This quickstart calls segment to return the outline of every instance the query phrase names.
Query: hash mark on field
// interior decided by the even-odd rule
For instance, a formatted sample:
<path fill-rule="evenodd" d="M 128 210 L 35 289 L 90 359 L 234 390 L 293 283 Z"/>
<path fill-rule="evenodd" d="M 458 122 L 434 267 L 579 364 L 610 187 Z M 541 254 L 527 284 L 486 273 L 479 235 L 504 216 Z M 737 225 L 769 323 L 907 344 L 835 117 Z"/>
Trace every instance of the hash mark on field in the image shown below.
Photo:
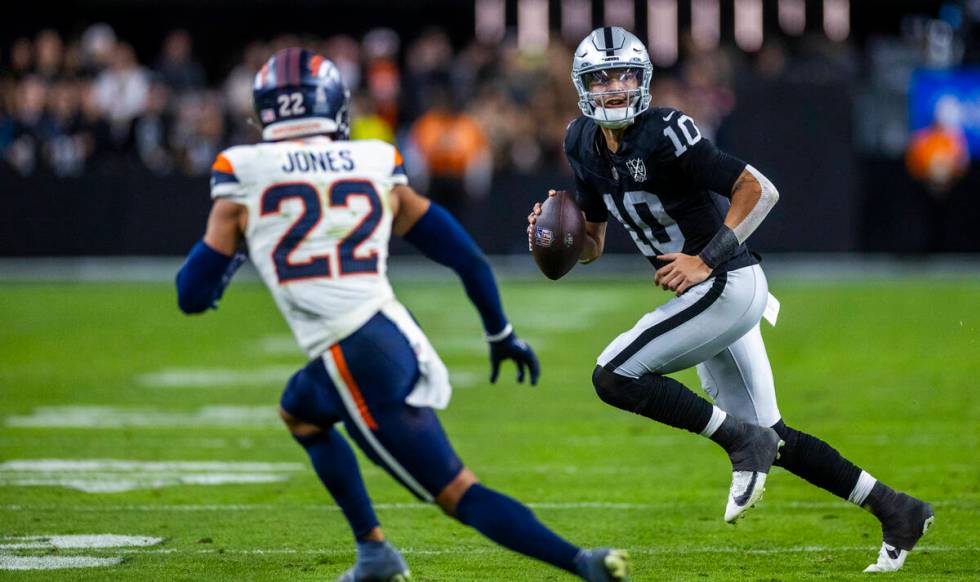
<path fill-rule="evenodd" d="M 220 406 L 205 406 L 193 411 L 163 411 L 156 409 L 107 406 L 44 406 L 35 408 L 30 415 L 6 417 L 5 425 L 12 427 L 48 428 L 99 428 L 154 427 L 170 428 L 181 427 L 208 427 L 275 426 L 279 424 L 275 406 L 241 406 L 224 405 Z"/>

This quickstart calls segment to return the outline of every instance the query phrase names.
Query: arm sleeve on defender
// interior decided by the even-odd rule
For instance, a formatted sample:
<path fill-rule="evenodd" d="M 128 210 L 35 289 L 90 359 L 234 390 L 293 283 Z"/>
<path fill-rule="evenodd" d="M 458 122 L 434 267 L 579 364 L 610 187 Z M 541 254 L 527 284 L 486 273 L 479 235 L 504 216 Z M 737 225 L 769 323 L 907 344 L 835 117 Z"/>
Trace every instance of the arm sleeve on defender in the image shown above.
<path fill-rule="evenodd" d="M 176 277 L 176 283 L 178 295 L 178 306 L 186 314 L 202 313 L 209 308 L 214 308 L 234 274 L 246 259 L 243 253 L 227 256 L 213 249 L 201 240 L 192 249 Z"/>
<path fill-rule="evenodd" d="M 732 229 L 740 244 L 744 242 L 759 226 L 779 199 L 779 193 L 773 184 L 760 172 L 751 165 L 746 164 L 745 168 L 759 183 L 761 187 L 761 195 L 756 204 L 744 219 Z"/>
<path fill-rule="evenodd" d="M 486 258 L 475 242 L 452 215 L 438 204 L 432 203 L 427 211 L 403 237 L 417 248 L 427 257 L 454 270 L 461 280 L 469 298 L 480 314 L 488 338 L 496 338 L 510 327 L 504 314 L 494 275 Z"/>

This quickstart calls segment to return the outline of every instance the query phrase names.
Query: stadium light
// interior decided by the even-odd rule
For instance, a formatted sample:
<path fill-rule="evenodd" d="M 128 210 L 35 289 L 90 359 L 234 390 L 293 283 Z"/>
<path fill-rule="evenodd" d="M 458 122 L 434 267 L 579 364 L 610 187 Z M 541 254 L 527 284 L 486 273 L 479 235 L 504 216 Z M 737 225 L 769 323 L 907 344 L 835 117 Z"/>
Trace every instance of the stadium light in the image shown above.
<path fill-rule="evenodd" d="M 506 19 L 506 7 L 505 0 L 476 0 L 475 9 L 475 33 L 478 40 L 484 43 L 493 44 L 500 42 L 505 37 Z"/>
<path fill-rule="evenodd" d="M 523 51 L 535 51 L 547 48 L 549 37 L 549 13 L 548 0 L 518 0 L 518 18 L 517 22 L 518 36 L 518 48 Z"/>
<path fill-rule="evenodd" d="M 604 7 L 605 24 L 608 26 L 619 26 L 632 31 L 635 23 L 634 18 L 634 11 L 635 9 L 633 0 L 605 0 Z"/>
<path fill-rule="evenodd" d="M 677 61 L 678 53 L 678 8 L 676 0 L 648 0 L 648 44 L 652 60 L 659 66 L 671 66 Z"/>
<path fill-rule="evenodd" d="M 828 38 L 834 41 L 840 42 L 846 40 L 849 35 L 850 27 L 850 4 L 849 0 L 824 0 L 823 7 L 823 22 L 824 30 Z"/>
<path fill-rule="evenodd" d="M 718 0 L 692 0 L 691 7 L 691 31 L 692 39 L 696 47 L 703 50 L 712 50 L 718 47 L 720 39 L 720 8 Z"/>
<path fill-rule="evenodd" d="M 779 23 L 783 31 L 790 35 L 799 36 L 805 31 L 806 23 L 806 5 L 805 0 L 779 0 L 778 9 L 778 17 Z"/>
<path fill-rule="evenodd" d="M 763 28 L 763 5 L 762 0 L 735 0 L 735 39 L 738 46 L 745 51 L 750 52 L 758 51 L 762 47 L 764 35 Z"/>
<path fill-rule="evenodd" d="M 591 0 L 562 0 L 561 7 L 561 27 L 562 35 L 567 41 L 577 43 L 592 30 L 592 13 Z"/>

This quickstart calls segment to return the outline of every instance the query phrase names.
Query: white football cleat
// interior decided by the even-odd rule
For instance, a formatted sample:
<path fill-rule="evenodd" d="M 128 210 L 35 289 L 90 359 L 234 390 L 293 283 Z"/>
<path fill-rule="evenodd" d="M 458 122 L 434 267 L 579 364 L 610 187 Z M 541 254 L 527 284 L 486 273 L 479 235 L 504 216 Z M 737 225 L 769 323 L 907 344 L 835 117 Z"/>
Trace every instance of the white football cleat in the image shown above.
<path fill-rule="evenodd" d="M 881 573 L 898 571 L 903 567 L 909 552 L 929 529 L 935 520 L 931 505 L 927 503 L 899 492 L 896 496 L 896 505 L 901 509 L 892 516 L 887 527 L 883 525 L 884 536 L 896 544 L 901 544 L 905 549 L 887 541 L 883 541 L 876 563 L 869 565 L 863 572 L 868 573 Z"/>
<path fill-rule="evenodd" d="M 874 573 L 895 572 L 902 568 L 908 555 L 908 551 L 891 546 L 887 543 L 883 543 L 876 563 L 870 565 L 864 569 L 864 573 Z"/>
<path fill-rule="evenodd" d="M 764 487 L 767 477 L 766 473 L 751 471 L 734 471 L 724 518 L 727 523 L 733 523 L 746 511 L 762 498 L 765 489 Z"/>

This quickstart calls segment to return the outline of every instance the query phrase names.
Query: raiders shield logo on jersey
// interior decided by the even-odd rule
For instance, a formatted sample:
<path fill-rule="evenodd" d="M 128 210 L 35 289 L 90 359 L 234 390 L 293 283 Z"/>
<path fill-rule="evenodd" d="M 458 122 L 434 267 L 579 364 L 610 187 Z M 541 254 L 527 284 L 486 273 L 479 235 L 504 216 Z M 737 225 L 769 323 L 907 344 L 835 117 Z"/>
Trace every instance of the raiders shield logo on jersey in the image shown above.
<path fill-rule="evenodd" d="M 645 164 L 643 160 L 639 158 L 634 158 L 627 161 L 627 167 L 631 173 L 635 182 L 642 182 L 646 181 L 647 176 Z"/>

